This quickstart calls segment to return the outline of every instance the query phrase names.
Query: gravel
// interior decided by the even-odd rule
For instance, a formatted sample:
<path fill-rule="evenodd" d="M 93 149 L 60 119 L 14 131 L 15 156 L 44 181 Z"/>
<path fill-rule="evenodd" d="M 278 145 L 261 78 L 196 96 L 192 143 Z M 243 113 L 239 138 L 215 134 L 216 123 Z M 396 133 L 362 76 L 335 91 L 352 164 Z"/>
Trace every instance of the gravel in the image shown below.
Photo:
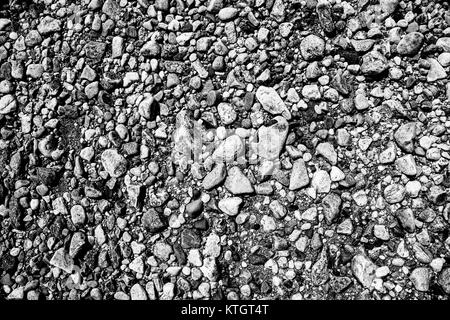
<path fill-rule="evenodd" d="M 300 299 L 446 300 L 450 294 L 450 207 L 448 194 L 450 190 L 450 107 L 450 18 L 449 3 L 433 0 L 320 1 L 260 0 L 247 3 L 231 0 L 186 1 L 147 0 L 32 1 L 16 0 L 0 7 L 0 284 L 0 299 L 61 300 Z"/>

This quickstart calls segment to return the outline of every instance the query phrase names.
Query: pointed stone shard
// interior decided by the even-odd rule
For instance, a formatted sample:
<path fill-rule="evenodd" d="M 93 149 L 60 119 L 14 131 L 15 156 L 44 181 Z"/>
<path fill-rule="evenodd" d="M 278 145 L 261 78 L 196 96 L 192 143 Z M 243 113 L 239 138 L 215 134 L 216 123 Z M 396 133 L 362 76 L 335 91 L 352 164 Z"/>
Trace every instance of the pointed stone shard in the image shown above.
<path fill-rule="evenodd" d="M 325 219 L 329 225 L 330 224 L 337 218 L 337 217 L 340 211 L 342 201 L 338 194 L 333 193 L 331 193 L 324 197 L 322 201 L 323 211 Z"/>
<path fill-rule="evenodd" d="M 235 160 L 239 157 L 243 155 L 244 151 L 244 145 L 240 137 L 236 135 L 231 135 L 222 142 L 213 153 L 212 158 L 217 162 L 225 162 L 229 163 Z"/>
<path fill-rule="evenodd" d="M 240 168 L 235 166 L 231 168 L 228 172 L 228 174 L 224 184 L 227 189 L 234 195 L 249 194 L 254 192 L 254 188 L 247 176 L 242 172 Z"/>
<path fill-rule="evenodd" d="M 221 211 L 230 216 L 236 216 L 239 212 L 239 208 L 242 203 L 242 199 L 238 197 L 231 197 L 222 199 L 218 202 L 218 206 Z"/>
<path fill-rule="evenodd" d="M 321 143 L 317 145 L 316 150 L 317 153 L 321 155 L 329 161 L 332 165 L 336 165 L 337 163 L 337 154 L 335 150 L 333 145 L 331 143 L 325 142 L 326 143 Z"/>
<path fill-rule="evenodd" d="M 71 256 L 66 252 L 64 248 L 59 248 L 61 249 L 56 250 L 50 261 L 50 264 L 63 270 L 68 273 L 71 273 L 74 267 L 74 262 Z"/>
<path fill-rule="evenodd" d="M 206 190 L 210 190 L 219 185 L 224 181 L 227 173 L 226 170 L 226 165 L 223 163 L 218 163 L 205 177 L 202 182 L 203 186 Z"/>
<path fill-rule="evenodd" d="M 273 119 L 277 121 L 277 123 L 269 127 L 261 126 L 258 131 L 258 137 L 259 141 L 257 146 L 257 150 L 258 156 L 267 160 L 273 160 L 278 159 L 283 148 L 287 137 L 289 127 L 288 123 L 285 118 L 278 116 Z"/>
<path fill-rule="evenodd" d="M 269 87 L 261 86 L 256 90 L 256 97 L 261 104 L 264 110 L 268 112 L 273 115 L 278 115 L 280 114 L 288 120 L 291 119 L 291 114 L 283 101 L 280 97 L 275 89 Z"/>
<path fill-rule="evenodd" d="M 112 177 L 116 178 L 121 176 L 125 174 L 127 169 L 127 160 L 114 149 L 107 149 L 102 153 L 101 157 L 101 161 L 104 168 L 108 173 Z"/>
<path fill-rule="evenodd" d="M 294 162 L 290 177 L 289 188 L 291 190 L 295 190 L 299 189 L 308 185 L 310 181 L 304 159 L 299 159 Z"/>
<path fill-rule="evenodd" d="M 364 287 L 369 288 L 372 284 L 373 280 L 375 279 L 375 275 L 377 267 L 369 258 L 362 254 L 358 254 L 353 257 L 351 264 L 351 267 L 353 274 L 357 279 Z"/>

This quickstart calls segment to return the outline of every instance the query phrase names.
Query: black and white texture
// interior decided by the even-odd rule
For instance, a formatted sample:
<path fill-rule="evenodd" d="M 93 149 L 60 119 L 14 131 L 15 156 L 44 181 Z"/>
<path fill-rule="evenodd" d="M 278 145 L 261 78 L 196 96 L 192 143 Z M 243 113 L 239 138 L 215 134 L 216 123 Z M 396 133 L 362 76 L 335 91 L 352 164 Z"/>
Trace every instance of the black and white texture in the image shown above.
<path fill-rule="evenodd" d="M 71 299 L 111 300 L 236 299 L 448 299 L 450 292 L 450 81 L 450 14 L 448 1 L 428 0 L 53 0 L 10 0 L 0 12 L 0 299 L 54 300 Z"/>

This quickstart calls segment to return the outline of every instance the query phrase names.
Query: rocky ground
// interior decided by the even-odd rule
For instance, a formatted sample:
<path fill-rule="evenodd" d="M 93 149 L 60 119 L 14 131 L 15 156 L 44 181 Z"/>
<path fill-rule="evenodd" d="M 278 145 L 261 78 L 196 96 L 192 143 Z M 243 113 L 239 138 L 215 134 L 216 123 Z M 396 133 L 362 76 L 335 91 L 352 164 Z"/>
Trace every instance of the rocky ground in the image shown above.
<path fill-rule="evenodd" d="M 166 299 L 448 299 L 450 292 L 450 203 L 447 195 L 450 189 L 450 82 L 450 13 L 448 1 L 428 0 L 244 0 L 11 0 L 0 9 L 0 299 Z"/>

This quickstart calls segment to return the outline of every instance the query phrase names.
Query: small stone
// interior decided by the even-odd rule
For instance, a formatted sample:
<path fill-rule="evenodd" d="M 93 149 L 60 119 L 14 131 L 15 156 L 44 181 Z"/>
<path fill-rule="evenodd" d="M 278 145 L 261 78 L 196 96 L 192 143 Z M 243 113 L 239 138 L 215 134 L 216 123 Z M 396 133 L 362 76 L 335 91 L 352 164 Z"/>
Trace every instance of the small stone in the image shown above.
<path fill-rule="evenodd" d="M 414 147 L 414 140 L 416 136 L 417 133 L 416 128 L 416 124 L 415 122 L 411 122 L 400 126 L 397 130 L 394 135 L 395 140 L 401 149 L 402 149 L 406 152 L 410 153 L 413 151 Z"/>
<path fill-rule="evenodd" d="M 284 117 L 278 116 L 273 119 L 278 122 L 268 127 L 265 126 L 261 126 L 258 131 L 258 136 L 257 155 L 262 158 L 268 160 L 273 160 L 278 159 L 283 148 L 287 137 L 289 126 L 287 121 Z"/>
<path fill-rule="evenodd" d="M 133 285 L 130 290 L 130 294 L 131 300 L 147 300 L 147 294 L 144 288 L 138 283 L 137 283 Z"/>
<path fill-rule="evenodd" d="M 291 190 L 296 190 L 304 187 L 308 185 L 310 181 L 305 163 L 303 159 L 299 159 L 294 162 L 290 177 L 289 188 Z"/>
<path fill-rule="evenodd" d="M 169 259 L 170 255 L 173 251 L 171 246 L 166 243 L 162 241 L 155 243 L 154 247 L 153 248 L 153 254 L 159 259 L 163 261 L 167 261 Z"/>
<path fill-rule="evenodd" d="M 398 159 L 397 159 L 396 163 L 397 167 L 400 171 L 406 175 L 411 176 L 415 176 L 417 173 L 417 168 L 414 157 L 410 154 L 405 156 Z"/>
<path fill-rule="evenodd" d="M 101 161 L 104 168 L 112 178 L 113 177 L 117 178 L 125 174 L 128 166 L 127 160 L 114 149 L 108 149 L 103 152 L 101 156 Z"/>
<path fill-rule="evenodd" d="M 317 145 L 316 150 L 317 153 L 327 159 L 332 165 L 336 165 L 337 163 L 337 154 L 332 144 L 325 142 L 326 143 L 321 143 Z"/>
<path fill-rule="evenodd" d="M 60 21 L 49 16 L 47 16 L 40 20 L 40 21 L 37 27 L 38 32 L 42 35 L 47 35 L 51 33 L 57 32 L 61 30 L 61 21 Z"/>
<path fill-rule="evenodd" d="M 430 64 L 430 68 L 427 75 L 427 81 L 429 82 L 433 82 L 438 80 L 445 79 L 447 78 L 447 74 L 445 70 L 437 60 L 429 57 L 428 61 Z"/>
<path fill-rule="evenodd" d="M 413 233 L 415 230 L 415 219 L 413 211 L 409 208 L 405 208 L 405 209 L 398 210 L 395 214 L 401 226 L 408 232 Z"/>
<path fill-rule="evenodd" d="M 221 184 L 225 179 L 227 173 L 226 169 L 226 165 L 223 163 L 218 163 L 205 177 L 203 180 L 202 184 L 203 186 L 206 190 L 210 190 Z"/>
<path fill-rule="evenodd" d="M 166 228 L 166 224 L 159 214 L 155 209 L 149 209 L 143 214 L 141 222 L 142 222 L 143 227 L 149 231 L 151 233 L 156 233 L 161 231 Z"/>
<path fill-rule="evenodd" d="M 396 157 L 397 148 L 396 147 L 395 143 L 394 143 L 391 141 L 387 143 L 387 148 L 380 153 L 379 156 L 379 160 L 381 164 L 386 164 L 393 163 Z"/>
<path fill-rule="evenodd" d="M 269 208 L 276 219 L 282 219 L 286 216 L 287 212 L 286 208 L 277 200 L 274 200 L 269 204 Z"/>
<path fill-rule="evenodd" d="M 302 87 L 302 96 L 307 99 L 312 100 L 318 100 L 321 98 L 321 94 L 319 90 L 319 87 L 315 84 L 308 84 Z"/>
<path fill-rule="evenodd" d="M 236 135 L 231 135 L 222 142 L 213 153 L 212 157 L 215 161 L 220 162 L 231 162 L 241 155 L 244 151 L 244 146 L 242 141 L 240 137 Z"/>
<path fill-rule="evenodd" d="M 72 271 L 74 267 L 74 262 L 73 260 L 65 250 L 64 248 L 59 248 L 61 249 L 56 250 L 50 261 L 50 264 L 61 269 L 66 272 L 70 274 Z"/>
<path fill-rule="evenodd" d="M 274 115 L 281 115 L 288 120 L 291 119 L 291 114 L 287 108 L 285 104 L 278 94 L 273 88 L 262 86 L 260 86 L 256 92 L 256 97 L 266 111 Z"/>
<path fill-rule="evenodd" d="M 225 21 L 230 20 L 236 17 L 239 12 L 239 10 L 235 8 L 231 7 L 225 7 L 227 8 L 223 8 L 218 12 L 218 16 L 220 20 Z"/>
<path fill-rule="evenodd" d="M 17 106 L 17 102 L 13 95 L 8 94 L 3 96 L 0 99 L 0 114 L 5 115 L 10 113 L 16 110 Z"/>
<path fill-rule="evenodd" d="M 369 258 L 362 254 L 358 254 L 353 257 L 351 264 L 351 267 L 353 274 L 362 285 L 367 288 L 370 288 L 375 278 L 375 274 L 377 267 Z"/>
<path fill-rule="evenodd" d="M 316 35 L 309 35 L 303 39 L 300 44 L 300 51 L 302 55 L 305 60 L 314 60 L 319 59 L 323 56 L 325 48 L 325 41 L 320 37 Z"/>
<path fill-rule="evenodd" d="M 331 185 L 331 180 L 329 175 L 327 171 L 323 170 L 316 170 L 318 171 L 314 172 L 313 177 L 311 181 L 311 186 L 319 193 L 327 193 L 330 191 Z"/>
<path fill-rule="evenodd" d="M 450 294 L 450 268 L 445 268 L 441 273 L 439 276 L 438 281 L 439 284 L 446 294 Z"/>
<path fill-rule="evenodd" d="M 389 232 L 386 227 L 387 226 L 381 225 L 375 225 L 374 228 L 374 234 L 378 239 L 386 241 L 389 240 Z"/>
<path fill-rule="evenodd" d="M 364 74 L 370 76 L 374 76 L 378 75 L 382 73 L 388 69 L 388 62 L 385 56 L 380 53 L 381 52 L 375 51 L 371 51 L 363 56 L 362 60 L 361 71 Z"/>
<path fill-rule="evenodd" d="M 221 211 L 230 216 L 236 216 L 239 212 L 240 205 L 242 204 L 242 199 L 238 197 L 231 197 L 222 199 L 218 202 L 218 206 Z"/>
<path fill-rule="evenodd" d="M 429 269 L 424 267 L 420 267 L 413 270 L 410 275 L 410 279 L 416 289 L 416 290 L 420 291 L 425 292 L 429 290 L 429 285 L 431 276 L 430 273 Z"/>
<path fill-rule="evenodd" d="M 232 105 L 228 103 L 221 103 L 217 106 L 217 110 L 220 118 L 223 124 L 226 125 L 232 124 L 236 119 L 237 118 L 237 114 Z"/>
<path fill-rule="evenodd" d="M 324 197 L 322 201 L 323 211 L 325 218 L 328 224 L 331 224 L 337 217 L 340 211 L 342 201 L 338 194 L 332 193 L 331 193 Z"/>
<path fill-rule="evenodd" d="M 140 52 L 143 56 L 150 57 L 157 57 L 160 55 L 161 51 L 160 45 L 155 41 L 154 40 L 150 40 L 143 45 L 140 51 Z"/>
<path fill-rule="evenodd" d="M 235 195 L 248 194 L 255 192 L 253 186 L 248 178 L 242 172 L 239 167 L 233 167 L 229 169 L 227 177 L 224 184 L 228 191 Z"/>
<path fill-rule="evenodd" d="M 71 209 L 70 211 L 71 215 L 71 219 L 73 223 L 75 226 L 79 226 L 84 224 L 86 219 L 86 216 L 84 208 L 80 205 L 74 205 Z"/>
<path fill-rule="evenodd" d="M 417 53 L 420 49 L 421 48 L 424 41 L 424 36 L 419 32 L 413 32 L 406 34 L 400 41 L 397 46 L 397 50 L 398 54 L 403 55 L 413 55 Z"/>
<path fill-rule="evenodd" d="M 203 203 L 201 199 L 191 201 L 188 205 L 187 203 L 186 207 L 185 212 L 187 216 L 191 218 L 195 218 L 199 216 L 203 210 Z"/>

